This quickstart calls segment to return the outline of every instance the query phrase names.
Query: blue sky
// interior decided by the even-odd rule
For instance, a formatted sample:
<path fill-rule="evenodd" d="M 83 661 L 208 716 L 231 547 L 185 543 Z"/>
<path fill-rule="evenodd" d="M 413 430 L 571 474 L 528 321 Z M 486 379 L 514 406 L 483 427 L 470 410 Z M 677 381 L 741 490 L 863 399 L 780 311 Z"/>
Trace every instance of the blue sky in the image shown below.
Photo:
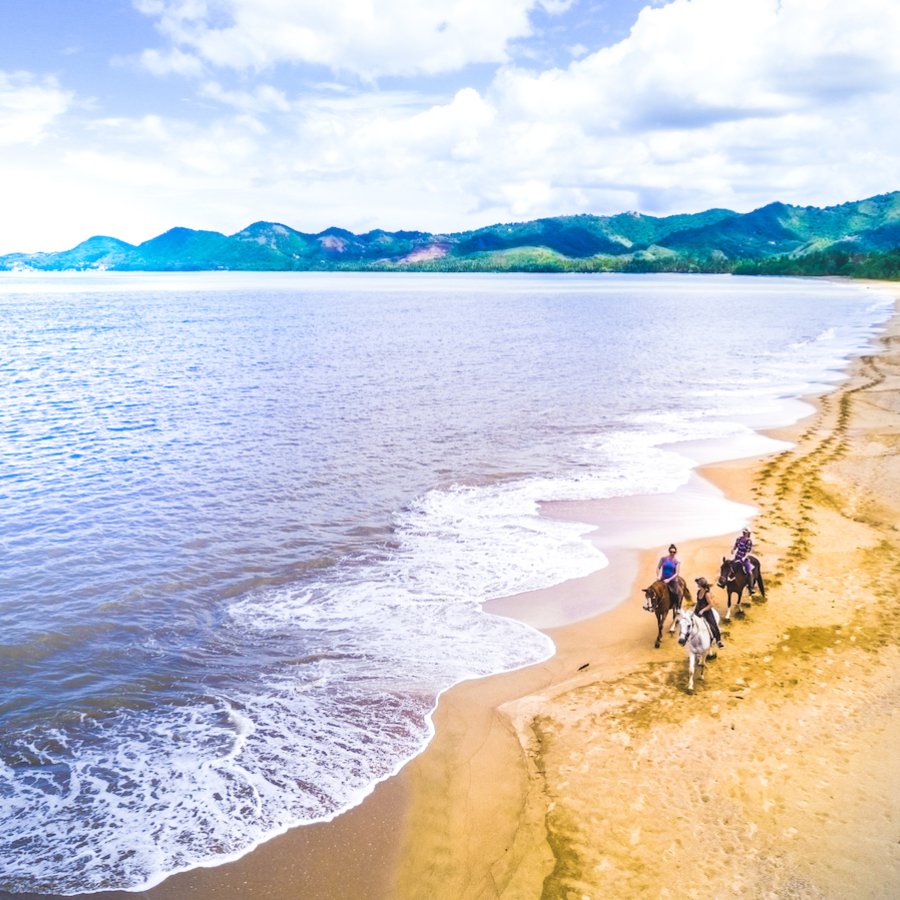
<path fill-rule="evenodd" d="M 40 0 L 0 0 L 0 252 L 66 249 L 97 233 L 139 243 L 175 225 L 232 233 L 260 219 L 315 233 L 335 224 L 359 232 L 375 228 L 451 231 L 557 214 L 639 211 L 657 216 L 723 206 L 744 212 L 774 200 L 821 207 L 900 188 L 900 4 L 882 0 L 573 0 Z"/>

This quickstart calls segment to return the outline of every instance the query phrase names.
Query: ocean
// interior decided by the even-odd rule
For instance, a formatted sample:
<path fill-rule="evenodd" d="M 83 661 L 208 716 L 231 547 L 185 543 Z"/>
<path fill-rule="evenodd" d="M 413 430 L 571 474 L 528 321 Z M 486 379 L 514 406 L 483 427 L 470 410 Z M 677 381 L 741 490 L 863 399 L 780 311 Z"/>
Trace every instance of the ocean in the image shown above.
<path fill-rule="evenodd" d="M 608 563 L 589 526 L 539 515 L 540 502 L 668 494 L 686 484 L 696 463 L 676 448 L 680 442 L 752 447 L 756 428 L 786 424 L 808 409 L 796 401 L 839 382 L 850 359 L 866 351 L 893 310 L 892 296 L 863 284 L 706 276 L 161 273 L 0 275 L 0 547 L 0 684 L 0 891 L 60 894 L 147 889 L 174 872 L 233 859 L 288 828 L 332 818 L 356 803 L 423 749 L 432 735 L 430 715 L 440 693 L 459 681 L 530 665 L 553 654 L 551 638 L 514 618 L 489 614 L 483 604 L 595 572 Z"/>

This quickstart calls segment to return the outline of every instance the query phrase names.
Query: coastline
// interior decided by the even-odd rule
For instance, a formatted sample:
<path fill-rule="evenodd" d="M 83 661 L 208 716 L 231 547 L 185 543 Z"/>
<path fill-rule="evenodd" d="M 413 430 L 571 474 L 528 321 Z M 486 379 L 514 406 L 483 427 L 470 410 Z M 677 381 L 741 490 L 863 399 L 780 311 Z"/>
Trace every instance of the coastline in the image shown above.
<path fill-rule="evenodd" d="M 745 617 L 724 625 L 725 646 L 692 697 L 686 693 L 686 655 L 672 637 L 653 650 L 654 624 L 640 608 L 639 582 L 632 586 L 629 600 L 591 620 L 551 632 L 558 654 L 540 667 L 458 687 L 445 696 L 436 716 L 437 738 L 405 771 L 412 798 L 394 896 L 406 898 L 680 896 L 890 897 L 900 892 L 900 781 L 892 764 L 900 731 L 895 673 L 899 653 L 892 623 L 898 604 L 888 581 L 897 576 L 900 419 L 900 316 L 895 312 L 878 341 L 879 351 L 852 362 L 846 379 L 821 398 L 809 398 L 813 412 L 793 426 L 764 432 L 792 447 L 766 457 L 707 464 L 697 471 L 729 496 L 759 507 L 753 526 L 766 578 L 768 601 L 752 604 Z M 701 573 L 713 581 L 734 534 L 677 542 L 688 584 Z M 659 548 L 637 557 L 642 579 L 652 580 Z M 713 588 L 713 603 L 724 612 L 723 591 Z"/>
<path fill-rule="evenodd" d="M 852 411 L 839 432 L 845 397 L 865 399 L 873 356 L 853 362 L 849 377 L 813 405 L 810 415 L 794 426 L 766 433 L 795 446 L 764 456 L 703 465 L 696 472 L 707 483 L 738 504 L 760 509 L 755 521 L 766 574 L 786 569 L 769 587 L 770 603 L 753 605 L 745 621 L 726 628 L 726 646 L 691 699 L 683 691 L 684 654 L 671 637 L 654 651 L 655 624 L 641 609 L 640 584 L 652 578 L 660 548 L 675 536 L 689 587 L 698 573 L 713 579 L 734 535 L 725 528 L 683 541 L 675 533 L 677 514 L 657 525 L 665 535 L 650 548 L 618 547 L 605 570 L 531 596 L 534 609 L 560 608 L 575 618 L 602 594 L 609 610 L 572 624 L 545 629 L 557 645 L 556 656 L 537 666 L 460 684 L 443 694 L 433 717 L 436 734 L 426 750 L 356 808 L 328 823 L 293 829 L 233 863 L 176 874 L 149 892 L 105 892 L 91 896 L 119 900 L 134 896 L 160 900 L 247 897 L 507 897 L 647 895 L 662 891 L 680 850 L 688 854 L 699 841 L 692 815 L 714 805 L 717 815 L 698 816 L 712 841 L 721 825 L 722 804 L 700 798 L 679 814 L 677 845 L 655 843 L 646 865 L 637 863 L 662 808 L 675 800 L 677 776 L 705 753 L 715 767 L 722 730 L 746 729 L 746 706 L 765 716 L 763 689 L 744 672 L 746 662 L 770 657 L 785 628 L 803 629 L 811 623 L 793 607 L 789 621 L 770 615 L 809 558 L 784 521 L 792 511 L 809 518 L 804 531 L 833 534 L 833 517 L 844 518 L 826 503 L 812 509 L 802 487 L 785 500 L 777 498 L 780 477 L 817 452 L 826 470 L 843 465 L 841 458 L 827 460 L 836 433 L 894 426 L 856 423 Z M 805 596 L 818 628 L 848 628 L 860 602 L 848 600 L 850 609 Z M 711 873 L 702 892 L 760 897 L 732 872 L 731 888 Z M 732 854 L 748 844 L 753 854 L 741 866 L 758 869 L 764 827 L 732 840 Z M 623 516 L 653 514 L 631 497 L 594 511 L 603 519 L 617 503 Z M 647 722 L 659 723 L 679 750 L 651 762 L 664 740 Z M 883 358 L 900 331 L 896 311 L 880 341 Z M 794 664 L 818 675 L 814 650 L 805 649 Z M 613 833 L 623 853 L 582 852 L 581 848 L 605 846 Z M 882 721 L 881 738 L 896 736 L 896 719 Z M 623 805 L 621 792 L 637 783 L 641 790 Z M 795 695 L 807 688 L 801 673 L 793 677 Z M 774 782 L 776 763 L 764 761 L 767 781 Z M 891 642 L 881 653 L 896 660 L 896 644 Z M 850 485 L 853 472 L 828 476 Z M 683 516 L 703 515 L 701 501 Z M 736 767 L 741 765 L 738 749 L 728 751 Z M 766 882 L 778 897 L 776 873 Z M 721 591 L 713 590 L 714 602 L 723 610 Z M 690 896 L 676 888 L 669 884 L 671 896 Z M 508 615 L 502 601 L 491 608 Z M 747 784 L 761 776 L 747 770 Z M 850 752 L 851 769 L 861 758 Z"/>

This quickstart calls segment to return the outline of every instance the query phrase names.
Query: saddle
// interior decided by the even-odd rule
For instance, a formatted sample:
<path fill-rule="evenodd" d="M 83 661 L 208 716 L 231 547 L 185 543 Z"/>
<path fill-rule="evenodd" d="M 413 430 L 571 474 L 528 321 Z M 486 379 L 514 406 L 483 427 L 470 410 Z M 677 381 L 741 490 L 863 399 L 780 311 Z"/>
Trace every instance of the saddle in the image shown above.
<path fill-rule="evenodd" d="M 756 575 L 759 565 L 758 561 L 753 556 L 748 556 L 743 559 L 732 559 L 731 561 L 733 574 L 740 572 L 748 576 L 748 587 L 751 590 L 755 589 Z M 748 575 L 745 560 L 749 562 L 749 575 Z"/>

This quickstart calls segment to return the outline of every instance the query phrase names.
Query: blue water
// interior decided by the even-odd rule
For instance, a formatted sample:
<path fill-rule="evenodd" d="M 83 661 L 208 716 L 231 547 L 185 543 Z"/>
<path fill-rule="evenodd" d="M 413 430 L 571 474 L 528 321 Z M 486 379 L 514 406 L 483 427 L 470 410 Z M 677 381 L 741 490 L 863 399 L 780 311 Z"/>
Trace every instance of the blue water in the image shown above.
<path fill-rule="evenodd" d="M 783 399 L 827 389 L 893 311 L 891 297 L 858 285 L 774 279 L 645 276 L 129 275 L 104 274 L 0 277 L 0 540 L 4 563 L 0 575 L 0 890 L 63 893 L 144 888 L 181 869 L 236 857 L 289 826 L 330 818 L 355 803 L 427 744 L 435 696 L 458 680 L 527 665 L 553 653 L 549 638 L 519 622 L 484 613 L 482 603 L 596 571 L 607 562 L 584 526 L 539 517 L 539 501 L 668 492 L 687 481 L 691 463 L 666 447 L 678 439 L 750 437 L 750 428 L 783 416 Z"/>

